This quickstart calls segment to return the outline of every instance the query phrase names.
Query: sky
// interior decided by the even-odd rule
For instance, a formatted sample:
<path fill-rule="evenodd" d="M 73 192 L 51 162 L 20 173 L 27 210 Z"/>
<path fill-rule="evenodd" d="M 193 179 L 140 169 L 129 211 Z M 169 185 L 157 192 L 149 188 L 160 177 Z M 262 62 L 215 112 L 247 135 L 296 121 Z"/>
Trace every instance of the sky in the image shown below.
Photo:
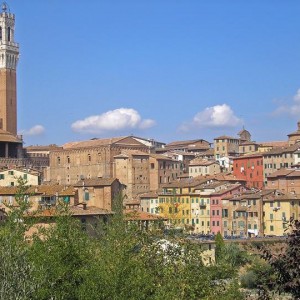
<path fill-rule="evenodd" d="M 296 130 L 300 114 L 300 1 L 254 0 L 249 1 L 237 0 L 150 0 L 42 0 L 7 0 L 10 11 L 16 15 L 15 41 L 20 44 L 20 58 L 17 72 L 18 88 L 18 132 L 23 135 L 25 146 L 34 145 L 63 144 L 67 142 L 98 138 L 133 135 L 168 143 L 177 140 L 204 139 L 212 142 L 215 137 L 226 134 L 235 137 L 243 127 L 250 132 L 254 141 L 287 140 L 287 134 Z"/>

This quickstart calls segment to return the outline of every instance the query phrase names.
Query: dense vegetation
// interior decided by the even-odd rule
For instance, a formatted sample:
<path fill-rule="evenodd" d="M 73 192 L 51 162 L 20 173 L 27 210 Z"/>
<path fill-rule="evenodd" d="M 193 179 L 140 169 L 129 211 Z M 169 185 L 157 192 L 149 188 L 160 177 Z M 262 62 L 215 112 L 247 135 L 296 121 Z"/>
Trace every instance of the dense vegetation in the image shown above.
<path fill-rule="evenodd" d="M 68 214 L 68 207 L 63 204 L 58 205 L 55 220 L 56 225 L 40 229 L 34 234 L 26 238 L 26 233 L 37 219 L 24 217 L 28 204 L 24 195 L 26 188 L 22 184 L 17 198 L 18 206 L 12 207 L 7 219 L 0 227 L 0 299 L 73 299 L 113 299 L 117 300 L 132 299 L 162 299 L 166 300 L 199 299 L 245 299 L 238 282 L 241 267 L 247 270 L 241 276 L 241 284 L 248 288 L 257 288 L 262 290 L 261 299 L 267 299 L 267 291 L 279 287 L 278 291 L 288 291 L 297 297 L 298 285 L 296 280 L 293 286 L 288 285 L 295 273 L 291 268 L 297 268 L 295 264 L 286 265 L 294 255 L 298 248 L 292 243 L 286 255 L 276 259 L 268 252 L 264 252 L 265 263 L 257 256 L 251 257 L 236 244 L 224 244 L 221 235 L 216 235 L 216 263 L 208 266 L 204 265 L 201 258 L 202 249 L 198 245 L 176 236 L 165 236 L 158 231 L 152 232 L 141 230 L 135 223 L 127 224 L 124 220 L 119 206 L 115 208 L 117 213 L 109 222 L 98 227 L 96 236 L 91 237 L 82 229 L 82 225 Z"/>

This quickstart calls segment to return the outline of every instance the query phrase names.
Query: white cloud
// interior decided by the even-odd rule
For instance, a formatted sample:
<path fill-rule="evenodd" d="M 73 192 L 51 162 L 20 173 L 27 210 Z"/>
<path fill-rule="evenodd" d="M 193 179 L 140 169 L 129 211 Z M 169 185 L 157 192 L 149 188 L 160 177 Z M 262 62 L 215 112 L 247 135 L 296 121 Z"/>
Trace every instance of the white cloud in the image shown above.
<path fill-rule="evenodd" d="M 34 126 L 28 130 L 23 130 L 19 133 L 26 136 L 36 136 L 41 135 L 45 132 L 45 128 L 41 125 L 36 125 Z"/>
<path fill-rule="evenodd" d="M 212 107 L 208 107 L 201 111 L 196 114 L 193 119 L 191 123 L 186 123 L 181 126 L 181 130 L 186 131 L 194 127 L 207 128 L 215 128 L 234 127 L 241 124 L 242 120 L 236 116 L 230 106 L 226 104 L 216 105 Z"/>
<path fill-rule="evenodd" d="M 277 108 L 273 113 L 273 115 L 280 115 L 285 114 L 293 116 L 299 116 L 300 114 L 300 89 L 298 89 L 296 93 L 293 97 L 293 103 L 290 105 L 282 105 Z"/>
<path fill-rule="evenodd" d="M 150 119 L 142 119 L 140 115 L 136 110 L 128 108 L 118 108 L 120 109 L 111 110 L 99 115 L 90 116 L 82 120 L 78 120 L 71 125 L 72 129 L 76 132 L 87 133 L 100 133 L 106 131 L 116 131 L 128 129 L 144 129 L 149 128 L 155 125 L 155 121 Z"/>

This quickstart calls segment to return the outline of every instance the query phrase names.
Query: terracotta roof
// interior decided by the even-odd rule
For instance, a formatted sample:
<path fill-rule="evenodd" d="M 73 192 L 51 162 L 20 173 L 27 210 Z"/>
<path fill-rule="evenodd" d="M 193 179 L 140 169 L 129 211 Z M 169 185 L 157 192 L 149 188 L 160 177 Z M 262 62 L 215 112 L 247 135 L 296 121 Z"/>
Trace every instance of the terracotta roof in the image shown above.
<path fill-rule="evenodd" d="M 295 170 L 291 173 L 287 174 L 286 177 L 300 177 L 300 170 L 298 169 L 296 170 Z"/>
<path fill-rule="evenodd" d="M 218 164 L 219 166 L 219 162 L 214 160 L 215 161 L 209 160 L 205 160 L 197 158 L 195 159 L 190 161 L 189 166 L 208 166 L 214 164 Z"/>
<path fill-rule="evenodd" d="M 18 143 L 22 143 L 22 140 L 20 139 L 16 136 L 11 133 L 4 130 L 0 129 L 0 142 L 5 142 Z"/>
<path fill-rule="evenodd" d="M 34 145 L 28 146 L 24 148 L 27 152 L 42 151 L 48 151 L 57 149 L 61 149 L 63 148 L 54 144 L 50 145 Z"/>
<path fill-rule="evenodd" d="M 210 175 L 206 177 L 202 176 L 196 176 L 198 177 L 190 178 L 184 178 L 178 181 L 174 181 L 170 183 L 162 185 L 163 188 L 176 188 L 195 187 L 202 184 L 209 182 L 211 179 Z"/>
<path fill-rule="evenodd" d="M 274 148 L 271 150 L 263 153 L 263 156 L 273 155 L 287 153 L 292 153 L 298 150 L 299 147 L 300 149 L 300 144 L 294 144 L 294 145 L 286 147 L 280 147 Z"/>
<path fill-rule="evenodd" d="M 215 175 L 214 174 L 213 178 L 220 181 L 225 181 L 242 182 L 246 182 L 246 178 L 245 180 L 236 178 L 236 176 L 233 176 L 235 175 L 229 173 L 229 174 L 220 173 Z"/>
<path fill-rule="evenodd" d="M 243 159 L 248 158 L 257 157 L 261 157 L 261 158 L 263 157 L 263 153 L 261 152 L 257 153 L 254 153 L 242 155 L 238 157 L 234 157 L 233 160 Z"/>
<path fill-rule="evenodd" d="M 296 200 L 300 200 L 300 194 L 292 193 L 285 193 L 279 192 L 278 194 L 278 191 L 274 191 L 273 193 L 268 195 L 268 196 L 263 198 L 264 203 L 265 202 L 276 201 L 283 201 Z"/>
<path fill-rule="evenodd" d="M 71 149 L 84 148 L 93 147 L 106 146 L 115 144 L 115 145 L 119 144 L 130 145 L 138 146 L 142 146 L 148 149 L 144 144 L 134 139 L 130 136 L 124 136 L 122 137 L 117 137 L 101 139 L 94 138 L 94 139 L 83 141 L 70 142 L 63 145 L 63 149 Z M 131 139 L 132 143 L 127 142 L 123 143 L 121 142 L 126 139 Z"/>
<path fill-rule="evenodd" d="M 196 155 L 202 157 L 205 156 L 214 156 L 214 148 L 211 148 L 201 153 L 199 153 Z"/>
<path fill-rule="evenodd" d="M 57 185 L 46 185 L 30 186 L 26 186 L 26 189 L 25 194 L 31 194 L 35 195 L 39 194 L 47 196 L 51 196 L 55 195 L 62 196 L 70 196 L 75 194 L 74 190 L 72 186 L 66 186 L 55 184 Z M 19 188 L 18 186 L 10 186 L 4 187 L 0 186 L 0 195 L 14 195 L 18 192 Z"/>
<path fill-rule="evenodd" d="M 241 184 L 235 184 L 231 185 L 220 190 L 220 191 L 212 193 L 211 196 L 221 195 L 236 189 L 242 186 Z"/>
<path fill-rule="evenodd" d="M 239 131 L 238 134 L 239 135 L 240 135 L 246 132 L 246 133 L 250 134 L 250 132 L 248 130 L 244 129 L 243 129 Z"/>
<path fill-rule="evenodd" d="M 141 204 L 140 200 L 136 199 L 132 199 L 128 200 L 125 200 L 123 203 L 126 205 L 140 205 Z"/>
<path fill-rule="evenodd" d="M 176 161 L 171 158 L 165 155 L 159 154 L 149 154 L 149 156 L 158 160 L 163 160 Z"/>
<path fill-rule="evenodd" d="M 165 146 L 166 148 L 170 147 L 179 146 L 188 146 L 192 144 L 200 142 L 203 143 L 201 142 L 208 144 L 209 144 L 209 142 L 203 139 L 195 139 L 193 140 L 177 141 L 176 141 L 169 143 Z M 207 146 L 206 144 L 205 146 Z"/>
<path fill-rule="evenodd" d="M 188 156 L 195 157 L 196 154 L 194 153 L 189 152 L 181 150 L 169 150 L 164 154 L 167 155 L 175 155 L 173 154 L 177 155 Z"/>
<path fill-rule="evenodd" d="M 266 147 L 284 147 L 288 146 L 288 141 L 271 141 L 269 142 L 259 142 L 259 146 Z"/>
<path fill-rule="evenodd" d="M 240 143 L 240 146 L 253 145 L 257 145 L 258 147 L 259 144 L 253 141 L 247 141 Z"/>
<path fill-rule="evenodd" d="M 294 172 L 294 170 L 288 169 L 280 169 L 267 176 L 267 178 L 285 177 L 286 176 L 289 174 Z"/>
<path fill-rule="evenodd" d="M 125 220 L 130 220 L 147 221 L 152 221 L 165 220 L 167 219 L 160 216 L 144 212 L 133 210 L 124 210 Z"/>
<path fill-rule="evenodd" d="M 288 133 L 288 137 L 293 136 L 300 136 L 300 129 L 298 128 L 298 130 L 293 132 L 289 134 Z M 298 121 L 298 126 L 300 125 Z"/>
<path fill-rule="evenodd" d="M 121 154 L 114 156 L 114 158 L 120 158 L 134 156 L 149 156 L 149 154 L 138 150 L 123 150 L 122 149 Z"/>
<path fill-rule="evenodd" d="M 221 139 L 230 139 L 239 140 L 239 138 L 228 136 L 224 135 L 222 136 L 221 136 L 214 138 L 214 140 Z"/>
<path fill-rule="evenodd" d="M 155 192 L 147 192 L 149 193 L 144 193 L 139 195 L 139 198 L 157 198 L 158 196 L 159 195 Z"/>
<path fill-rule="evenodd" d="M 112 185 L 112 183 L 116 180 L 118 180 L 115 178 L 96 178 L 92 179 L 86 179 L 78 181 L 75 185 L 74 183 L 74 187 L 78 187 L 87 186 L 85 187 L 92 186 L 108 186 Z"/>
<path fill-rule="evenodd" d="M 70 207 L 70 211 L 73 216 L 90 216 L 95 215 L 93 216 L 102 215 L 109 215 L 114 214 L 113 212 L 108 210 L 99 208 L 94 206 L 86 206 L 86 210 L 78 205 L 76 206 L 74 206 Z"/>

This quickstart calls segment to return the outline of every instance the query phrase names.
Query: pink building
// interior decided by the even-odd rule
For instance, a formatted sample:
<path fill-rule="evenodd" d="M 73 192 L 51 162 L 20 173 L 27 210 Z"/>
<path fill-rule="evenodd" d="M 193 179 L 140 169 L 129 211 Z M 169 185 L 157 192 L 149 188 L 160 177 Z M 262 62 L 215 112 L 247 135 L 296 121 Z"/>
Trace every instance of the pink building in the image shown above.
<path fill-rule="evenodd" d="M 222 226 L 223 228 L 222 219 L 222 206 L 223 198 L 239 193 L 244 189 L 243 185 L 239 184 L 230 184 L 225 188 L 217 192 L 215 192 L 211 194 L 210 215 L 211 233 L 216 234 L 219 232 L 222 233 Z"/>

